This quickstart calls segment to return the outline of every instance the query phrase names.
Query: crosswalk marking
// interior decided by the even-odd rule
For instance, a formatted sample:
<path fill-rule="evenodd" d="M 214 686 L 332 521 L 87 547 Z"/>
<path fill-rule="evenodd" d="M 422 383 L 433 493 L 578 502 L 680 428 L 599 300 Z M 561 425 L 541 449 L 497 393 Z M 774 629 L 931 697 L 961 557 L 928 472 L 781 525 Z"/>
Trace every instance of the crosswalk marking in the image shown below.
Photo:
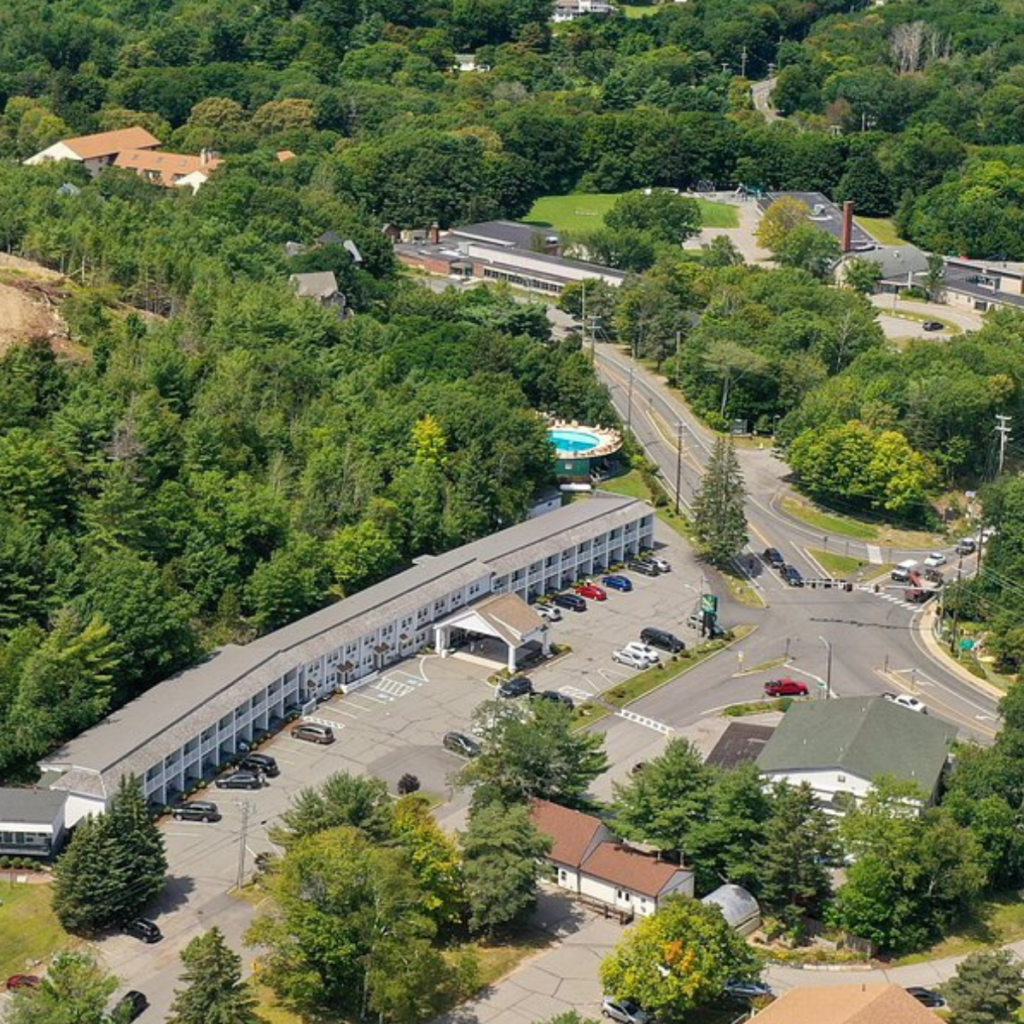
<path fill-rule="evenodd" d="M 336 730 L 340 730 L 345 728 L 344 723 L 340 723 L 334 720 L 310 715 L 303 715 L 303 721 L 306 722 L 326 726 Z"/>
<path fill-rule="evenodd" d="M 617 716 L 626 720 L 653 730 L 666 735 L 674 731 L 672 727 L 666 724 L 631 711 L 627 709 L 621 709 L 617 712 Z"/>
<path fill-rule="evenodd" d="M 408 683 L 389 677 L 386 677 L 371 687 L 377 692 L 389 695 L 392 698 L 400 698 L 414 691 L 417 687 Z"/>

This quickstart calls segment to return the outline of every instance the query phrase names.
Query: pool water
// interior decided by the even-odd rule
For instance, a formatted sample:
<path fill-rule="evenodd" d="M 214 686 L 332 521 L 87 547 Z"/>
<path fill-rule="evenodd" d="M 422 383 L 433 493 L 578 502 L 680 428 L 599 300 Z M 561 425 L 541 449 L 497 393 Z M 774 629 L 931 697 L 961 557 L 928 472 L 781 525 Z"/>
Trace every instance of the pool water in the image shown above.
<path fill-rule="evenodd" d="M 559 428 L 548 431 L 549 435 L 558 452 L 583 452 L 599 447 L 600 439 L 595 435 L 587 432 Z"/>

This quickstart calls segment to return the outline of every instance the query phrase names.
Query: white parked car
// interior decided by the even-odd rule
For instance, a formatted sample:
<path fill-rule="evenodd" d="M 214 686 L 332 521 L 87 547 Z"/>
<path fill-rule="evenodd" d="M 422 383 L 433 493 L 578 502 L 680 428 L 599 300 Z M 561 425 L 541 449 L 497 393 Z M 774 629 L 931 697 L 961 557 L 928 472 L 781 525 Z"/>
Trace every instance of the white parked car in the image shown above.
<path fill-rule="evenodd" d="M 671 571 L 671 564 L 665 559 L 650 553 L 649 555 L 645 556 L 645 560 L 654 565 L 660 573 L 666 573 Z"/>
<path fill-rule="evenodd" d="M 947 556 L 941 552 L 932 552 L 924 561 L 924 565 L 927 567 L 938 567 L 947 564 Z"/>
<path fill-rule="evenodd" d="M 928 710 L 926 705 L 916 697 L 904 694 L 884 693 L 883 698 L 896 705 L 923 714 L 927 714 Z"/>
<path fill-rule="evenodd" d="M 650 663 L 646 657 L 632 650 L 624 649 L 614 651 L 612 657 L 615 662 L 637 669 L 642 670 L 650 667 Z"/>
<path fill-rule="evenodd" d="M 538 614 L 546 620 L 554 622 L 561 621 L 562 616 L 560 611 L 556 606 L 543 604 L 538 604 L 534 606 Z"/>
<path fill-rule="evenodd" d="M 623 650 L 638 654 L 652 664 L 660 662 L 660 656 L 656 650 L 650 645 L 639 640 L 631 641 L 624 645 Z"/>

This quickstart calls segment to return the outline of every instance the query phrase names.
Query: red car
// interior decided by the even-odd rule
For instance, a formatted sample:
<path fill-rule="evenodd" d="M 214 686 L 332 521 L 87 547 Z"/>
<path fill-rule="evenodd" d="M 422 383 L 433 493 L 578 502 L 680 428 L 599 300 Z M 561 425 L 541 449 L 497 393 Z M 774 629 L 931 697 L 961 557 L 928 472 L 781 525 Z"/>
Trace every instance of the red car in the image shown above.
<path fill-rule="evenodd" d="M 40 979 L 38 976 L 23 974 L 16 974 L 9 977 L 6 982 L 6 990 L 14 990 L 22 988 L 36 988 L 40 983 Z"/>
<path fill-rule="evenodd" d="M 574 590 L 579 595 L 597 601 L 603 601 L 607 599 L 606 591 L 602 588 L 594 584 L 587 583 L 575 587 Z"/>
<path fill-rule="evenodd" d="M 785 678 L 765 683 L 764 688 L 765 695 L 773 697 L 790 696 L 807 696 L 809 692 L 807 685 L 785 676 Z"/>

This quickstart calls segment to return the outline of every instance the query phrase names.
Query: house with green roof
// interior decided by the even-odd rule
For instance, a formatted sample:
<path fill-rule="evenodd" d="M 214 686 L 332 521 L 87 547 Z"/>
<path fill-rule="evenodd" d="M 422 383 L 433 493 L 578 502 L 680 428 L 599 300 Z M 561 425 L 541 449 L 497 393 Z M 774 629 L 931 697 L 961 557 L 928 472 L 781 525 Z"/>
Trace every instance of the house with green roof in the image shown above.
<path fill-rule="evenodd" d="M 793 703 L 759 755 L 756 762 L 763 778 L 768 782 L 809 783 L 820 806 L 829 813 L 841 815 L 851 798 L 859 802 L 866 796 L 876 778 L 886 775 L 917 783 L 923 795 L 922 807 L 934 803 L 957 728 L 936 718 L 901 707 L 880 697 L 854 697 Z"/>

